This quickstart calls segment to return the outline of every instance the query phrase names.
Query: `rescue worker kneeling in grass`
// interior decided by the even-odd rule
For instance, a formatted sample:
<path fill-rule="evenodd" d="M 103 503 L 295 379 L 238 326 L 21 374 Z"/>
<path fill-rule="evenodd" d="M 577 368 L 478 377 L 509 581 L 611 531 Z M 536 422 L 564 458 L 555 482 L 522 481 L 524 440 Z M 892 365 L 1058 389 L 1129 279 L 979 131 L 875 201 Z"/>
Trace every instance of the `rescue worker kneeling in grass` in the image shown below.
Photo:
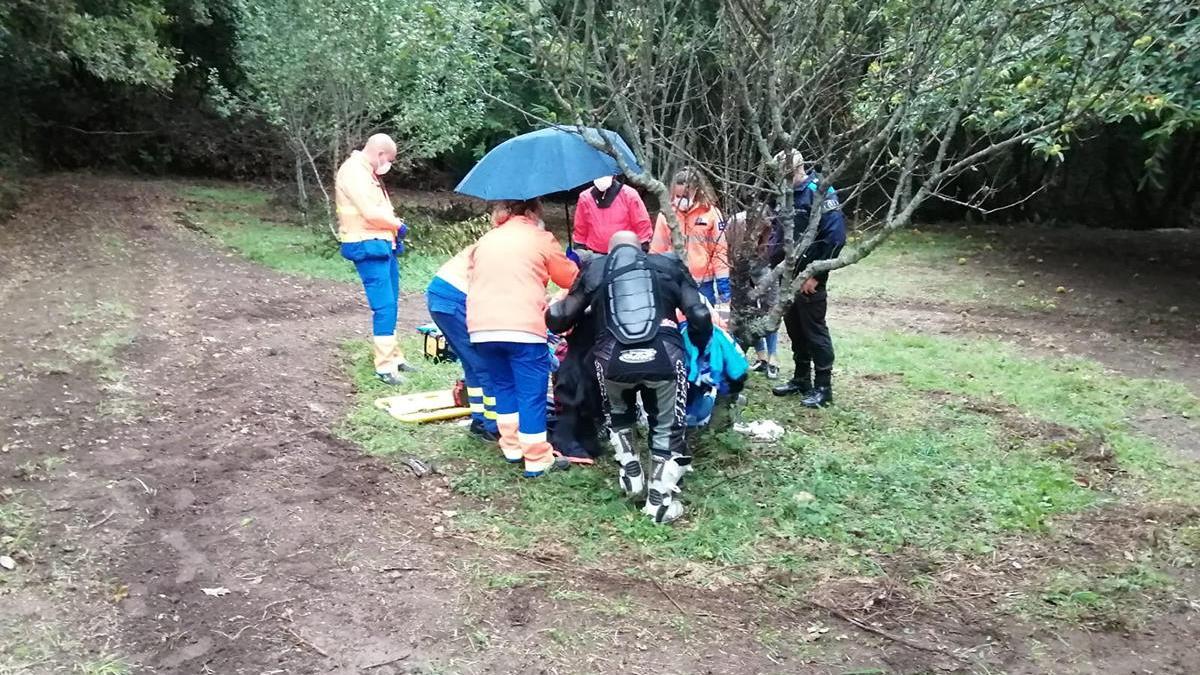
<path fill-rule="evenodd" d="M 554 304 L 545 312 L 548 328 L 562 333 L 581 321 L 598 321 L 595 366 L 601 385 L 615 457 L 619 467 L 620 489 L 631 498 L 647 497 L 642 510 L 657 523 L 671 522 L 681 516 L 684 508 L 678 497 L 680 480 L 691 468 L 692 457 L 686 445 L 685 405 L 688 391 L 688 375 L 682 337 L 675 318 L 677 309 L 686 315 L 688 336 L 702 353 L 712 335 L 712 315 L 701 298 L 695 281 L 678 256 L 643 253 L 636 235 L 625 230 L 612 235 L 608 255 L 591 261 L 563 301 Z M 651 468 L 648 491 L 642 463 L 633 441 L 639 395 L 649 421 Z"/>
<path fill-rule="evenodd" d="M 471 246 L 464 249 L 440 267 L 426 289 L 427 306 L 432 320 L 441 332 L 463 368 L 472 420 L 468 431 L 475 436 L 491 442 L 499 440 L 494 389 L 486 362 L 471 341 L 467 325 L 467 300 Z"/>

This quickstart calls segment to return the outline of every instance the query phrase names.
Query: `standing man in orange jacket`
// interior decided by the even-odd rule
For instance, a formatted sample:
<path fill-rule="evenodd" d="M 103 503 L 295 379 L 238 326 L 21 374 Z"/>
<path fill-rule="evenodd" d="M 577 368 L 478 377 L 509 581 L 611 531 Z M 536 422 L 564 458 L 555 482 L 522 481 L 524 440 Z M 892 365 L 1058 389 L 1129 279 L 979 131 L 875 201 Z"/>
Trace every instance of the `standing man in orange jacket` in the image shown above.
<path fill-rule="evenodd" d="M 373 318 L 373 346 L 375 373 L 382 381 L 393 385 L 403 382 L 400 372 L 411 370 L 397 344 L 396 331 L 399 294 L 399 273 L 397 254 L 403 252 L 402 240 L 406 233 L 406 225 L 397 217 L 380 177 L 389 171 L 397 152 L 396 143 L 386 134 L 375 134 L 369 138 L 361 150 L 356 150 L 340 165 L 335 182 L 335 199 L 342 256 L 353 263 L 362 281 Z"/>

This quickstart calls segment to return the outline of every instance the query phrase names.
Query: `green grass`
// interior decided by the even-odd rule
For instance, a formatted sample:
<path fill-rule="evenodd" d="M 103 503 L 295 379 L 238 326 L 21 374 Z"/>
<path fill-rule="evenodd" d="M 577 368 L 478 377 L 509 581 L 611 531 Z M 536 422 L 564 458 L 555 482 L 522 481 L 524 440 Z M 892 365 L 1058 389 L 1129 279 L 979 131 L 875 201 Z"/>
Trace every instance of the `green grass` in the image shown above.
<path fill-rule="evenodd" d="M 1018 609 L 1050 621 L 1091 624 L 1107 627 L 1122 627 L 1139 622 L 1154 593 L 1170 586 L 1170 578 L 1144 563 L 1106 564 L 1090 571 L 1060 570 L 1052 573 L 1038 595 L 1026 598 Z"/>
<path fill-rule="evenodd" d="M 758 564 L 810 574 L 879 572 L 877 558 L 904 550 L 978 555 L 990 552 L 1007 536 L 1024 533 L 1034 536 L 1051 528 L 1054 516 L 1116 499 L 1116 494 L 1080 486 L 1075 477 L 1087 468 L 1063 448 L 1063 439 L 1044 438 L 1031 431 L 1043 420 L 1070 427 L 1074 433 L 1097 434 L 1114 449 L 1118 466 L 1129 474 L 1121 489 L 1196 494 L 1197 480 L 1175 466 L 1148 440 L 1135 434 L 1125 421 L 1141 406 L 1196 412 L 1198 402 L 1179 385 L 1110 376 L 1089 361 L 1032 359 L 1000 344 L 882 333 L 840 334 L 841 363 L 849 364 L 839 383 L 839 405 L 817 414 L 801 410 L 792 402 L 771 397 L 760 379 L 754 381 L 745 418 L 776 418 L 790 431 L 780 444 L 752 446 L 733 433 L 709 434 L 694 439 L 699 459 L 683 494 L 690 515 L 675 527 L 656 527 L 618 495 L 610 463 L 529 481 L 501 460 L 498 450 L 467 439 L 461 430 L 443 425 L 404 427 L 370 405 L 384 390 L 373 381 L 366 345 L 347 351 L 361 401 L 342 427 L 342 433 L 374 455 L 418 455 L 441 463 L 457 492 L 476 499 L 476 508 L 460 515 L 455 524 L 511 546 L 532 547 L 555 542 L 569 546 L 582 560 L 648 558 L 675 565 L 700 562 L 718 566 Z M 409 386 L 413 391 L 447 386 L 458 373 L 453 364 L 427 367 Z"/>
<path fill-rule="evenodd" d="M 0 550 L 8 556 L 12 552 L 30 549 L 33 543 L 34 520 L 28 508 L 19 501 L 20 493 L 12 490 L 6 490 L 0 497 Z M 0 573 L 0 587 L 4 584 L 4 576 Z"/>
<path fill-rule="evenodd" d="M 210 186 L 191 185 L 183 187 L 180 194 L 188 199 L 210 205 L 215 205 L 256 209 L 266 208 L 270 201 L 270 194 L 262 190 L 225 186 Z"/>
<path fill-rule="evenodd" d="M 352 263 L 341 257 L 338 244 L 329 230 L 299 225 L 299 214 L 272 205 L 268 194 L 262 190 L 249 188 L 187 186 L 180 191 L 189 202 L 185 216 L 229 248 L 252 261 L 288 274 L 358 284 L 359 279 Z M 404 292 L 422 292 L 439 266 L 452 254 L 475 239 L 484 229 L 483 221 L 475 219 L 461 223 L 446 223 L 423 218 L 410 224 L 408 252 L 400 258 L 401 286 Z"/>
<path fill-rule="evenodd" d="M 1134 432 L 1129 420 L 1144 408 L 1161 408 L 1164 412 L 1200 416 L 1200 402 L 1184 385 L 1170 380 L 1125 378 L 1109 374 L 1097 363 L 1083 358 L 1036 358 L 1023 355 L 1016 349 L 998 341 L 980 340 L 965 341 L 910 334 L 869 335 L 850 333 L 839 337 L 840 361 L 854 375 L 888 374 L 897 377 L 907 388 L 923 392 L 947 392 L 1009 407 L 1030 418 L 1055 423 L 1102 439 L 1114 452 L 1122 468 L 1148 476 L 1170 472 L 1174 464 L 1149 439 Z M 1170 480 L 1162 486 L 1171 490 Z"/>

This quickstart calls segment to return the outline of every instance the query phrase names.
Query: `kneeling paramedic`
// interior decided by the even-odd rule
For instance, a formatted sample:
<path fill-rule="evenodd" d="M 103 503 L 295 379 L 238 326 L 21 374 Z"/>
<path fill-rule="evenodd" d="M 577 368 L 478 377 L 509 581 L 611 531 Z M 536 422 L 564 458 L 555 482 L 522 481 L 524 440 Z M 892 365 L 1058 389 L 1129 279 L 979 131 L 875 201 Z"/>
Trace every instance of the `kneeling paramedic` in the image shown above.
<path fill-rule="evenodd" d="M 683 506 L 677 496 L 683 475 L 690 470 L 692 458 L 685 441 L 685 405 L 688 391 L 687 362 L 675 311 L 682 311 L 687 319 L 688 337 L 702 352 L 712 335 L 712 315 L 701 299 L 696 282 L 678 257 L 643 253 L 633 232 L 618 232 L 611 238 L 608 254 L 589 263 L 564 300 L 547 308 L 547 327 L 556 332 L 563 332 L 582 320 L 594 320 L 598 324 L 594 366 L 601 385 L 611 441 L 619 468 L 620 489 L 632 499 L 647 495 L 642 511 L 658 523 L 670 522 L 682 516 Z M 649 422 L 649 443 L 652 461 L 648 491 L 641 461 L 633 441 L 639 395 Z"/>

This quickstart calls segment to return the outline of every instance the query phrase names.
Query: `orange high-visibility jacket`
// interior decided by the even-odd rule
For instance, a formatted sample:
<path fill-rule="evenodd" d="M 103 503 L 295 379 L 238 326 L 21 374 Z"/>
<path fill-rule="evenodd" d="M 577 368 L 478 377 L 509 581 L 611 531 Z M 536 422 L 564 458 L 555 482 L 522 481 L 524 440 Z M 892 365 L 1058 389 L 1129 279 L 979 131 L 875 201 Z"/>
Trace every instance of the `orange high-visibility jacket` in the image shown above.
<path fill-rule="evenodd" d="M 340 241 L 346 243 L 375 239 L 394 241 L 397 229 L 393 207 L 383 187 L 365 155 L 356 149 L 340 166 L 335 178 L 335 199 Z"/>
<path fill-rule="evenodd" d="M 694 279 L 698 282 L 710 281 L 717 278 L 729 277 L 728 244 L 720 225 L 722 218 L 720 211 L 714 206 L 698 204 L 685 213 L 676 210 L 675 214 L 681 225 L 686 249 L 687 265 Z M 666 218 L 661 212 L 658 216 L 650 249 L 650 253 L 667 253 L 672 251 L 671 232 Z"/>
<path fill-rule="evenodd" d="M 536 222 L 525 216 L 513 216 L 482 236 L 472 249 L 469 258 L 467 317 L 468 330 L 473 336 L 482 331 L 515 332 L 532 335 L 544 340 L 546 336 L 544 313 L 547 306 L 546 291 L 549 279 L 562 288 L 570 288 L 578 273 L 578 267 L 569 259 L 552 234 L 543 230 Z"/>
<path fill-rule="evenodd" d="M 443 280 L 458 290 L 467 293 L 469 288 L 469 274 L 470 256 L 474 245 L 465 248 L 443 264 L 434 276 Z"/>

